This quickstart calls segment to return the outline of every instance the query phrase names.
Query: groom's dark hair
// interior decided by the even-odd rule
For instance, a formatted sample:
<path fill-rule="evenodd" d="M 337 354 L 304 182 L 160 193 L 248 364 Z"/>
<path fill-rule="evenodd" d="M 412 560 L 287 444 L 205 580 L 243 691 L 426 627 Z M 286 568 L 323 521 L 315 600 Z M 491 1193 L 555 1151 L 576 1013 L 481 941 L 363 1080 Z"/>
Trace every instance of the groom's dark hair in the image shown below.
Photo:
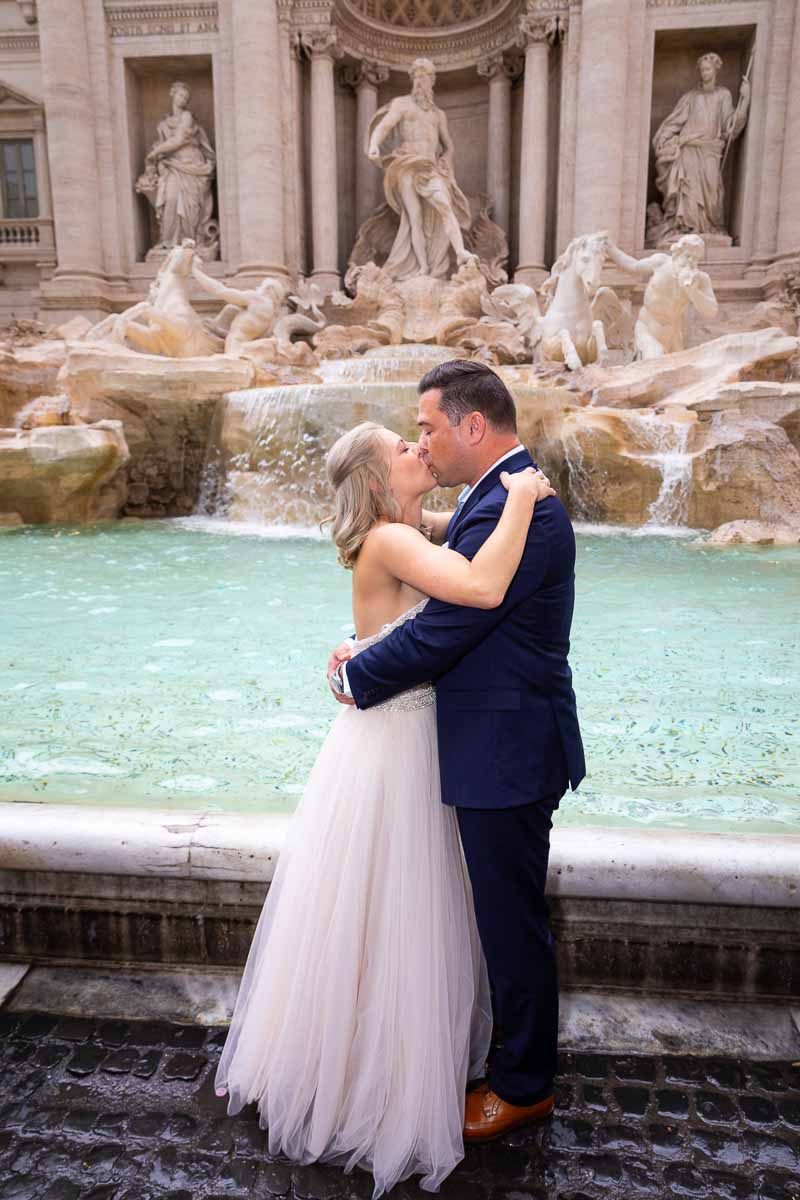
<path fill-rule="evenodd" d="M 471 412 L 480 412 L 494 431 L 505 433 L 516 433 L 517 429 L 515 404 L 510 392 L 498 375 L 488 367 L 476 361 L 457 359 L 440 364 L 425 374 L 417 386 L 420 395 L 431 389 L 438 389 L 442 392 L 438 408 L 447 415 L 450 424 L 455 425 Z"/>

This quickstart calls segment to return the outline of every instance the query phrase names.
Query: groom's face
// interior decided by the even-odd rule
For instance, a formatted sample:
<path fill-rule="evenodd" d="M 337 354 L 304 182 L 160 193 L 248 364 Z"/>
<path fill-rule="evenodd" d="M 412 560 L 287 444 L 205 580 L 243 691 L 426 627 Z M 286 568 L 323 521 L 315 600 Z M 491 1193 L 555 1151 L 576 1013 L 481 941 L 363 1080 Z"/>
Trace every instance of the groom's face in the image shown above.
<path fill-rule="evenodd" d="M 436 478 L 439 486 L 448 487 L 467 482 L 472 476 L 471 457 L 472 447 L 465 441 L 460 424 L 453 425 L 439 406 L 442 390 L 433 388 L 421 395 L 419 400 L 418 423 L 420 431 L 419 443 L 420 455 Z"/>

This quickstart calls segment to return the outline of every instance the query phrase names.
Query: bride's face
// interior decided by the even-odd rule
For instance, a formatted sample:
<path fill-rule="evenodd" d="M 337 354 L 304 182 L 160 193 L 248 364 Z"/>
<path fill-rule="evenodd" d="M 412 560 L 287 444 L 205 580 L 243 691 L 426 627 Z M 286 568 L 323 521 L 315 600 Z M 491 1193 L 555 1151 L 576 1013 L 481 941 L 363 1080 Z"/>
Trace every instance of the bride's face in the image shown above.
<path fill-rule="evenodd" d="M 432 489 L 436 484 L 435 478 L 422 458 L 417 444 L 406 440 L 389 430 L 383 430 L 381 435 L 389 453 L 390 471 L 390 486 L 395 498 L 401 506 L 408 501 L 419 497 Z"/>

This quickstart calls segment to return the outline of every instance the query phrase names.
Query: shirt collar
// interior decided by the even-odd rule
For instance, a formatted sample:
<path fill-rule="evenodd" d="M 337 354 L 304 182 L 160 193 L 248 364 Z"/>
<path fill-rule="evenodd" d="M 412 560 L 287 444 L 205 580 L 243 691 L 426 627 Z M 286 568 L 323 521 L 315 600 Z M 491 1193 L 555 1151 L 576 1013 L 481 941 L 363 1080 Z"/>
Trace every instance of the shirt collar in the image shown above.
<path fill-rule="evenodd" d="M 483 480 L 503 462 L 524 449 L 521 444 L 514 447 L 499 458 L 487 469 L 474 485 L 468 485 L 463 489 L 458 498 L 458 506 L 462 506 L 473 490 L 478 487 Z"/>

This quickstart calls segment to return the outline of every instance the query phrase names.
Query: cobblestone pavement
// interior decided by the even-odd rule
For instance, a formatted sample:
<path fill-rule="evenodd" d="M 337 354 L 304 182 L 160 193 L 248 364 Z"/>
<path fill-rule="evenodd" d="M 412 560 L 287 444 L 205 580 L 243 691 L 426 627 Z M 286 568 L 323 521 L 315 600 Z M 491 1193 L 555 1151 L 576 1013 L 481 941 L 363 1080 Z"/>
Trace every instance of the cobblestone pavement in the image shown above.
<path fill-rule="evenodd" d="M 253 1109 L 231 1120 L 213 1091 L 213 1075 L 225 1032 L 193 1026 L 0 1013 L 0 1197 L 4 1200 L 199 1200 L 291 1198 L 298 1200 L 368 1200 L 372 1178 L 360 1170 L 348 1176 L 332 1166 L 297 1167 L 269 1156 Z M 658 1058 L 569 1053 L 562 1055 L 557 1113 L 546 1125 L 516 1132 L 500 1142 L 471 1149 L 439 1194 L 448 1200 L 637 1200 L 685 1197 L 712 1200 L 795 1200 L 800 1197 L 800 1071 L 788 1064 L 665 1056 Z M 397 1200 L 419 1200 L 424 1194 L 412 1179 L 392 1191 Z"/>

